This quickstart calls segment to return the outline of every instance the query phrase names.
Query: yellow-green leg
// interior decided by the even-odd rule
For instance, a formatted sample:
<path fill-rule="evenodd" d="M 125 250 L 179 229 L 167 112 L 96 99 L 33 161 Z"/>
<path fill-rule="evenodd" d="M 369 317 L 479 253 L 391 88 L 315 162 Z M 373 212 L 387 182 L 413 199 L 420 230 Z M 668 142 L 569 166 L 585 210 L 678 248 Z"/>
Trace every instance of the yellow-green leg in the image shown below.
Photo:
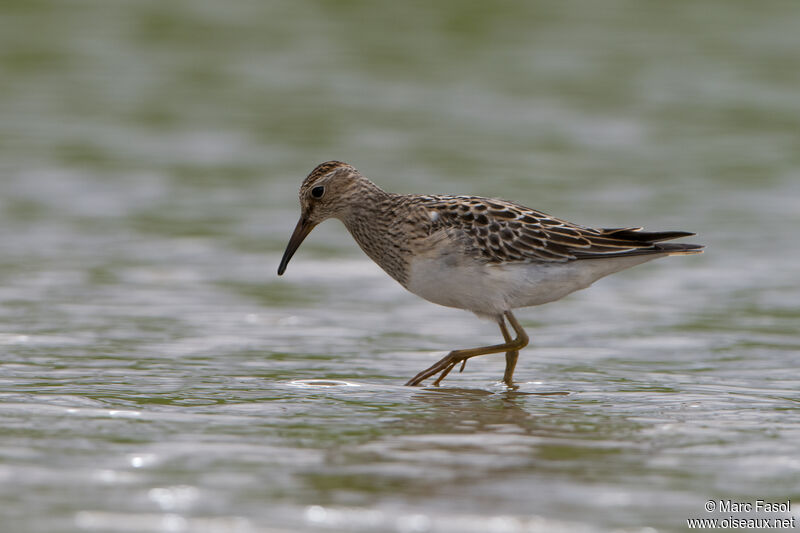
<path fill-rule="evenodd" d="M 513 385 L 513 374 L 518 360 L 519 354 L 519 350 L 506 351 L 506 367 L 504 373 L 503 381 L 510 387 Z M 506 343 L 512 342 L 511 336 L 502 318 L 499 324 Z"/>
<path fill-rule="evenodd" d="M 517 362 L 519 354 L 519 350 L 514 350 L 506 352 L 506 366 L 503 381 L 509 386 L 513 386 L 513 375 Z M 505 324 L 505 320 L 502 316 L 498 323 L 506 343 L 510 343 L 512 339 Z M 463 372 L 467 360 L 463 359 L 459 372 Z"/>
<path fill-rule="evenodd" d="M 405 384 L 413 387 L 430 377 L 441 372 L 440 376 L 432 384 L 438 386 L 441 382 L 458 363 L 463 362 L 472 357 L 496 353 L 506 352 L 506 368 L 503 381 L 510 384 L 518 356 L 518 351 L 528 344 L 529 338 L 512 313 L 508 310 L 498 321 L 506 342 L 501 344 L 469 349 L 455 350 L 427 369 L 422 371 Z M 511 339 L 503 318 L 508 319 L 509 323 L 516 334 L 516 338 Z"/>

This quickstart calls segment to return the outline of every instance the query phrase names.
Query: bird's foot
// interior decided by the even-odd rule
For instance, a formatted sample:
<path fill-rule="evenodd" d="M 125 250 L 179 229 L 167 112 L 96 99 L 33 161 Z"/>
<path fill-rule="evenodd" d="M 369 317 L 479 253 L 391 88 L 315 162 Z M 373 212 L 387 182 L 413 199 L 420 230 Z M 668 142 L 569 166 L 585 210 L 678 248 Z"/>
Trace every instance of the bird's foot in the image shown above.
<path fill-rule="evenodd" d="M 406 386 L 416 386 L 426 379 L 435 375 L 441 372 L 441 375 L 434 381 L 433 385 L 437 387 L 457 363 L 463 360 L 457 355 L 452 352 L 430 367 L 424 370 L 419 373 L 406 383 Z"/>

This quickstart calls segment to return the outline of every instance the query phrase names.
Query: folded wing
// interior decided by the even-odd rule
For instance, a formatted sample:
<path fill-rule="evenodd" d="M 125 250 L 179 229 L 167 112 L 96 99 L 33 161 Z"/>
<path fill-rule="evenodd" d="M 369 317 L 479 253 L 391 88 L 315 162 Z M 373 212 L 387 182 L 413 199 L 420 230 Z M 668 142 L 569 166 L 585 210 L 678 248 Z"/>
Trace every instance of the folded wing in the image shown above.
<path fill-rule="evenodd" d="M 508 201 L 466 196 L 436 196 L 426 197 L 427 209 L 435 209 L 437 214 L 433 229 L 444 229 L 455 234 L 471 247 L 474 253 L 483 257 L 489 262 L 537 261 L 556 262 L 647 254 L 683 254 L 700 253 L 703 245 L 672 243 L 662 244 L 663 241 L 694 235 L 693 233 L 680 231 L 646 232 L 637 227 L 595 229 L 574 224 Z"/>

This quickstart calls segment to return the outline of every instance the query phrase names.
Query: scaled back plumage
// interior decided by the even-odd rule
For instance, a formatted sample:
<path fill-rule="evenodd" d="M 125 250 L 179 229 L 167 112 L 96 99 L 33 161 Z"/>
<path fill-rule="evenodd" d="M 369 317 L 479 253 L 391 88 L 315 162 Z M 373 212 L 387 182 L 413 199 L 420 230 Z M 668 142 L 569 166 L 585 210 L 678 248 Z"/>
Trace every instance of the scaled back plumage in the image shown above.
<path fill-rule="evenodd" d="M 460 232 L 470 240 L 475 251 L 488 262 L 499 263 L 538 261 L 556 262 L 647 253 L 683 252 L 688 253 L 701 247 L 697 245 L 658 245 L 659 241 L 694 235 L 688 232 L 641 232 L 641 228 L 624 228 L 596 229 L 578 225 L 552 217 L 544 213 L 509 201 L 468 196 L 419 196 L 421 203 L 437 213 L 431 228 Z"/>

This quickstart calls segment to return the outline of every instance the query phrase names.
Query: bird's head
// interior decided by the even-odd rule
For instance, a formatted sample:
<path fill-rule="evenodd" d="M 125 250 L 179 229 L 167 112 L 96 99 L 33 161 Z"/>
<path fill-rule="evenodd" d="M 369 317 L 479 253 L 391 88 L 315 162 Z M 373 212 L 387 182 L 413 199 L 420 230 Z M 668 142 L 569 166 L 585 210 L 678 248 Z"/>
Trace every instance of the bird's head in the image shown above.
<path fill-rule="evenodd" d="M 328 161 L 317 166 L 304 180 L 299 191 L 299 198 L 301 209 L 301 215 L 284 253 L 278 269 L 278 275 L 283 274 L 289 261 L 302 242 L 315 226 L 329 218 L 345 219 L 357 199 L 359 184 L 370 183 L 351 165 L 338 161 Z"/>

